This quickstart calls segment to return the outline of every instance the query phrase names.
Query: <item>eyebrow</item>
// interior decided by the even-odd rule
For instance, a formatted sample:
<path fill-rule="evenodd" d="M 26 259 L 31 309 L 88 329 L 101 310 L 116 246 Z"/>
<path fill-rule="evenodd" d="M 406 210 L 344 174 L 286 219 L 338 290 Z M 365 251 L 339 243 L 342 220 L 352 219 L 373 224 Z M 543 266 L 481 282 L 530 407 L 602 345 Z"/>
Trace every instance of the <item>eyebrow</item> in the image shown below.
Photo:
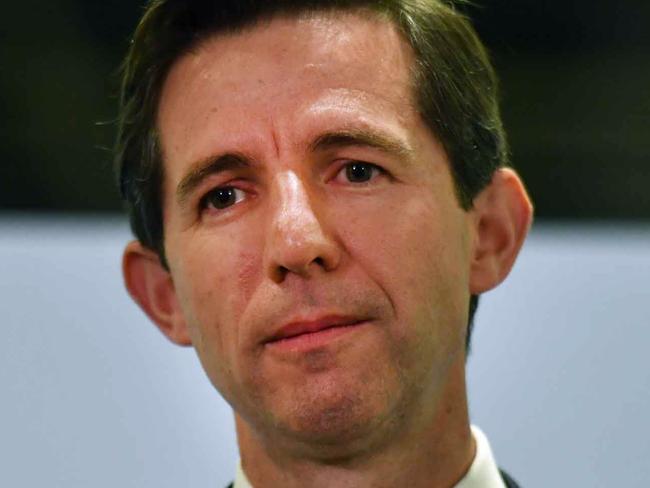
<path fill-rule="evenodd" d="M 311 152 L 325 151 L 331 149 L 354 146 L 372 148 L 395 156 L 410 163 L 413 158 L 413 151 L 407 144 L 392 136 L 376 131 L 364 129 L 344 129 L 324 133 L 318 136 L 309 146 Z M 217 156 L 210 156 L 193 163 L 190 170 L 182 179 L 176 189 L 176 197 L 180 206 L 184 205 L 190 196 L 206 177 L 238 168 L 249 167 L 250 163 L 248 158 L 240 154 L 234 153 L 228 153 Z"/>
<path fill-rule="evenodd" d="M 355 146 L 366 147 L 379 150 L 388 154 L 396 156 L 409 162 L 413 159 L 414 153 L 410 146 L 395 137 L 376 131 L 364 129 L 346 129 L 338 131 L 328 132 L 317 137 L 310 147 L 313 152 L 344 147 Z"/>
<path fill-rule="evenodd" d="M 208 176 L 235 169 L 249 166 L 248 159 L 239 154 L 229 153 L 217 156 L 210 156 L 198 161 L 192 165 L 190 171 L 185 175 L 177 186 L 176 191 L 176 197 L 180 206 L 184 205 L 189 197 L 203 181 Z"/>

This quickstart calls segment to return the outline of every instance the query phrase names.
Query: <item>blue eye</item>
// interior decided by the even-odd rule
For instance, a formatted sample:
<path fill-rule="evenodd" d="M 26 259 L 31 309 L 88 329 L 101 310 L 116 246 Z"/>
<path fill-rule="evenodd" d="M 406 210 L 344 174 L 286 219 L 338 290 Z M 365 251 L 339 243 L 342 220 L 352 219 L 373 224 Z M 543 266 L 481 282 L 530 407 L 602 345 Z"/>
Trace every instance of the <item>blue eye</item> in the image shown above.
<path fill-rule="evenodd" d="M 221 210 L 231 206 L 239 202 L 244 198 L 245 194 L 243 191 L 234 187 L 220 187 L 211 191 L 203 198 L 202 203 L 203 208 L 211 207 L 218 210 Z"/>

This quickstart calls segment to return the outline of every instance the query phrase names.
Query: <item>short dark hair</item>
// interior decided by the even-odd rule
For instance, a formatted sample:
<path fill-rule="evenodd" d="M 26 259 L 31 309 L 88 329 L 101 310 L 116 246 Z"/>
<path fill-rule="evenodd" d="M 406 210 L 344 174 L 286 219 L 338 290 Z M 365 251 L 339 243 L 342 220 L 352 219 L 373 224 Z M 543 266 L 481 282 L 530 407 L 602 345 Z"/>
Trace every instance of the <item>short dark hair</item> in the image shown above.
<path fill-rule="evenodd" d="M 458 199 L 464 210 L 471 208 L 473 200 L 490 181 L 496 169 L 508 164 L 508 149 L 499 111 L 497 79 L 485 49 L 468 19 L 451 1 L 429 0 L 150 0 L 136 30 L 124 62 L 115 156 L 115 164 L 121 194 L 126 204 L 132 230 L 143 245 L 157 252 L 162 264 L 166 266 L 163 235 L 162 196 L 163 167 L 156 124 L 157 108 L 164 81 L 173 63 L 183 54 L 209 36 L 221 32 L 235 32 L 276 15 L 296 15 L 308 11 L 355 10 L 379 14 L 392 21 L 412 47 L 415 55 L 412 77 L 417 107 L 422 118 L 444 147 L 450 162 Z M 479 296 L 471 295 L 466 343 L 469 348 L 473 319 Z"/>

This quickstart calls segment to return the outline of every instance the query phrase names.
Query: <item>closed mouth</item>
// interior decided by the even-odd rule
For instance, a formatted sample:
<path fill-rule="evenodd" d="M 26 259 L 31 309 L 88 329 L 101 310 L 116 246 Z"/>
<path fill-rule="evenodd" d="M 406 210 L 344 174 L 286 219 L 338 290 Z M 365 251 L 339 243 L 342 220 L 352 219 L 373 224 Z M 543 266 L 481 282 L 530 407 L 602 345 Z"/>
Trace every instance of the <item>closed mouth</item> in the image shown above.
<path fill-rule="evenodd" d="M 366 319 L 355 317 L 333 316 L 329 316 L 313 320 L 292 322 L 280 328 L 266 343 L 276 343 L 296 339 L 303 336 L 320 334 L 327 332 L 332 332 L 336 329 L 348 329 L 367 321 Z"/>

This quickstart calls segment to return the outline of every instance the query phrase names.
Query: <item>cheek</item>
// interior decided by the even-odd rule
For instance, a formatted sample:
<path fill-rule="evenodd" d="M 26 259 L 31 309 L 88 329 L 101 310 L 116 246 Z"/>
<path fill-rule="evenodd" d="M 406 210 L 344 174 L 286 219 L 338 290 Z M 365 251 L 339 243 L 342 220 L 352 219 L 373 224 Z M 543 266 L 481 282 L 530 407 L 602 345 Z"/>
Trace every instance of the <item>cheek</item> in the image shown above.
<path fill-rule="evenodd" d="M 205 371 L 213 384 L 226 398 L 231 398 L 237 383 L 235 379 L 240 368 L 241 347 L 245 340 L 241 333 L 242 316 L 259 282 L 261 261 L 258 253 L 241 241 L 223 238 L 217 239 L 207 232 L 205 236 L 196 234 L 178 244 L 177 249 L 183 249 L 183 255 L 173 255 L 175 266 L 173 270 L 175 284 L 182 310 L 188 324 L 193 344 Z"/>
<path fill-rule="evenodd" d="M 261 252 L 251 252 L 252 245 L 248 245 L 238 252 L 234 261 L 237 281 L 236 286 L 239 295 L 237 303 L 233 303 L 233 307 L 241 314 L 250 301 L 262 278 L 262 259 Z"/>
<path fill-rule="evenodd" d="M 238 294 L 249 298 L 254 289 L 255 284 L 259 277 L 260 253 L 256 252 L 255 243 L 259 241 L 252 237 L 247 239 L 242 237 L 241 233 L 231 232 L 225 233 L 206 229 L 197 232 L 185 239 L 176 247 L 183 250 L 179 257 L 181 272 L 188 277 L 187 283 L 194 286 L 196 295 L 206 292 L 212 292 L 219 295 L 232 295 L 236 289 Z"/>
<path fill-rule="evenodd" d="M 204 235 L 195 234 L 179 243 L 176 249 L 182 249 L 184 253 L 174 255 L 175 268 L 173 274 L 176 288 L 183 311 L 194 334 L 204 343 L 208 343 L 222 350 L 224 346 L 233 347 L 239 342 L 237 335 L 239 321 L 259 281 L 261 261 L 259 254 L 253 251 L 250 243 L 243 242 L 230 235 L 216 237 L 207 231 Z"/>
<path fill-rule="evenodd" d="M 468 293 L 467 252 L 464 235 L 462 211 L 433 199 L 428 192 L 401 200 L 399 205 L 385 204 L 380 208 L 366 209 L 364 218 L 351 219 L 345 238 L 352 258 L 389 298 L 399 319 L 398 323 L 399 329 L 393 332 L 401 336 L 395 339 L 405 339 L 414 331 L 410 328 L 415 324 L 423 328 L 435 327 L 439 332 L 464 327 L 465 305 Z"/>

